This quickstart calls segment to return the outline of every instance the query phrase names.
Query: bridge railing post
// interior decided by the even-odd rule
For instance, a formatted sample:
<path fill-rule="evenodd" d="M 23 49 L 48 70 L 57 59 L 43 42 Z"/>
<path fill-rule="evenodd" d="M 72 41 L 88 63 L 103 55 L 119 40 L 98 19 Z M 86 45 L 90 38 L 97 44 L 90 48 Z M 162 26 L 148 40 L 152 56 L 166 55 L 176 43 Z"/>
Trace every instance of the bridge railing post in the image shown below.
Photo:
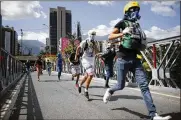
<path fill-rule="evenodd" d="M 12 85 L 16 84 L 17 80 L 23 75 L 22 70 L 22 63 L 19 61 L 13 56 L 5 50 L 1 48 L 0 47 L 1 56 L 0 63 L 1 61 L 0 72 L 0 98 L 10 89 Z"/>

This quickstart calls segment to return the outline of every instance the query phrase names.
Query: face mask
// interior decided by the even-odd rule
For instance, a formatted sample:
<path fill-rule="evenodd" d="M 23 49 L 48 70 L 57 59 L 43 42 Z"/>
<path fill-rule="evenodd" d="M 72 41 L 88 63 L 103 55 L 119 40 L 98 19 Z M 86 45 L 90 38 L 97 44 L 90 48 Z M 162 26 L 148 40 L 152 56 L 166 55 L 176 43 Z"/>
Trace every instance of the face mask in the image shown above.
<path fill-rule="evenodd" d="M 139 15 L 139 11 L 135 11 L 130 14 L 130 18 L 133 20 L 138 20 L 142 17 Z"/>
<path fill-rule="evenodd" d="M 95 38 L 95 36 L 93 35 L 90 36 L 90 41 L 93 42 Z"/>

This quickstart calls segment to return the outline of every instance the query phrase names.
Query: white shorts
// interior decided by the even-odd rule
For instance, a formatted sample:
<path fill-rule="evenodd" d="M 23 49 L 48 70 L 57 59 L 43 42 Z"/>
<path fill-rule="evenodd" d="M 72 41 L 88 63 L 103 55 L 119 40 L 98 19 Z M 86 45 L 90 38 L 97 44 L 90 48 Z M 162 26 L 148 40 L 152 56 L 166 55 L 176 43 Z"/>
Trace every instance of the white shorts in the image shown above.
<path fill-rule="evenodd" d="M 93 61 L 86 59 L 82 59 L 82 65 L 88 75 L 94 75 L 94 61 Z"/>
<path fill-rule="evenodd" d="M 73 75 L 78 74 L 80 74 L 80 66 L 78 65 L 72 65 L 71 68 L 71 72 Z"/>

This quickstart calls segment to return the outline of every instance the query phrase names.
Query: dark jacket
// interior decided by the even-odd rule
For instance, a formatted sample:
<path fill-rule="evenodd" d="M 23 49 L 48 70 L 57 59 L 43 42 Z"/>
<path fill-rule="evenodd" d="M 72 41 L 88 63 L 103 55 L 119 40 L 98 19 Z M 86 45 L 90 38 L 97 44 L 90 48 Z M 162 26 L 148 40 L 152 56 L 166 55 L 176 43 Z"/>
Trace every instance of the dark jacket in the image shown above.
<path fill-rule="evenodd" d="M 107 49 L 106 48 L 106 52 L 101 55 L 101 59 L 102 57 L 104 61 L 106 67 L 112 67 L 113 65 L 113 61 L 116 55 L 116 54 L 115 50 Z"/>

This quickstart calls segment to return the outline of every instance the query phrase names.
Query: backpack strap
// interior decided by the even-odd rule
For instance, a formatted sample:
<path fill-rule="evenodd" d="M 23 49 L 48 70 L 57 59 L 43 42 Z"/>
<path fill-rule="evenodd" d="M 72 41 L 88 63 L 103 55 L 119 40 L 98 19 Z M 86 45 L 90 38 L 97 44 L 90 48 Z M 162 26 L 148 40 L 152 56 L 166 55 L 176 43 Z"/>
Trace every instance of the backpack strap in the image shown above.
<path fill-rule="evenodd" d="M 125 20 L 124 19 L 125 27 L 129 27 L 133 26 L 133 23 L 127 20 Z"/>

